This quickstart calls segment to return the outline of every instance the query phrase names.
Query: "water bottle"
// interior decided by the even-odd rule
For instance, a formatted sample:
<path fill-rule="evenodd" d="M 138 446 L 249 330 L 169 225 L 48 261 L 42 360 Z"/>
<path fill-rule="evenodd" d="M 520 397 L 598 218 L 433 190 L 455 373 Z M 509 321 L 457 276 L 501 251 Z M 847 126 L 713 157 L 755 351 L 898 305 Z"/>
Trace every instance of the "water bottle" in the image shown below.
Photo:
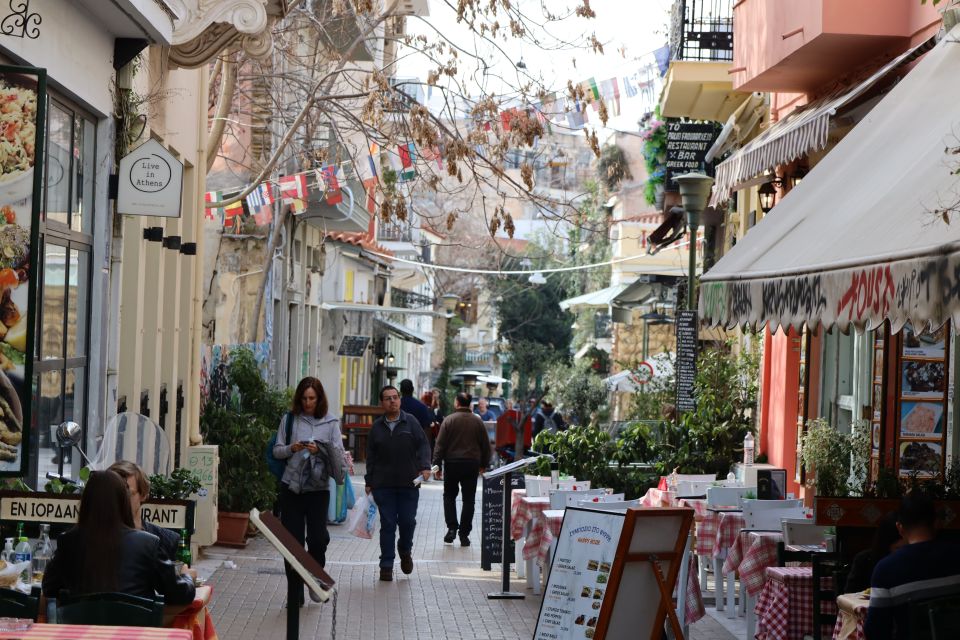
<path fill-rule="evenodd" d="M 5 545 L 3 550 L 0 554 L 0 559 L 8 563 L 12 562 L 13 558 L 14 551 L 13 542 L 14 538 L 9 537 L 5 539 Z"/>
<path fill-rule="evenodd" d="M 33 577 L 33 582 L 42 582 L 47 566 L 53 555 L 53 550 L 49 535 L 49 524 L 42 524 L 40 538 L 34 551 L 32 563 Z"/>
<path fill-rule="evenodd" d="M 754 464 L 755 452 L 755 441 L 752 433 L 748 432 L 744 440 L 744 446 L 743 463 L 746 465 Z"/>
<path fill-rule="evenodd" d="M 20 580 L 28 585 L 31 580 L 31 574 L 33 550 L 26 536 L 20 537 L 14 553 L 14 564 L 26 562 L 29 565 L 21 572 Z"/>

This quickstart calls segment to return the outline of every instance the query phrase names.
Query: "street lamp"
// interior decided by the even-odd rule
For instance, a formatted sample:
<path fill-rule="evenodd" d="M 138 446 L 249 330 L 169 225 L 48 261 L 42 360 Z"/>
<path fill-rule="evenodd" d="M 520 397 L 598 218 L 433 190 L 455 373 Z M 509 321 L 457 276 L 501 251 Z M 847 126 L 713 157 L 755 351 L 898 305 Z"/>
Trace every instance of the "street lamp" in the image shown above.
<path fill-rule="evenodd" d="M 767 182 L 760 186 L 758 190 L 758 195 L 761 211 L 765 214 L 769 212 L 774 206 L 774 200 L 777 192 L 773 182 Z"/>
<path fill-rule="evenodd" d="M 696 248 L 697 231 L 701 221 L 701 216 L 707 205 L 710 193 L 714 180 L 705 174 L 697 172 L 691 172 L 674 178 L 679 187 L 683 208 L 686 212 L 687 224 L 690 234 L 689 265 L 687 295 L 687 309 L 694 309 L 694 299 Z"/>
<path fill-rule="evenodd" d="M 446 313 L 448 317 L 452 317 L 453 313 L 456 308 L 460 297 L 452 293 L 442 294 L 440 298 L 442 307 Z"/>

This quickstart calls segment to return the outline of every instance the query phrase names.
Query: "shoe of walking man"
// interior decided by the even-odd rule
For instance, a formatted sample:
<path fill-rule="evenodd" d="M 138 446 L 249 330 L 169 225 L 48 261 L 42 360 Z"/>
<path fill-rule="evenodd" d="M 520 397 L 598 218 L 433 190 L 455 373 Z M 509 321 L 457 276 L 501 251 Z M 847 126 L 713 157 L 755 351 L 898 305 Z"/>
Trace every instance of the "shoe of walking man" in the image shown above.
<path fill-rule="evenodd" d="M 409 574 L 413 571 L 412 550 L 419 496 L 419 490 L 413 482 L 419 474 L 426 481 L 430 476 L 430 446 L 418 420 L 400 409 L 400 393 L 395 386 L 384 386 L 379 394 L 384 413 L 374 421 L 367 438 L 365 488 L 367 494 L 371 494 L 380 512 L 381 523 L 380 536 L 380 581 L 393 580 L 393 566 L 398 551 L 402 573 Z M 399 540 L 395 537 L 399 528 Z"/>
<path fill-rule="evenodd" d="M 455 412 L 445 418 L 442 424 L 435 444 L 433 462 L 442 468 L 437 477 L 443 479 L 444 485 L 443 497 L 445 522 L 448 529 L 443 542 L 451 544 L 459 533 L 461 546 L 470 546 L 469 536 L 471 532 L 475 506 L 475 496 L 479 474 L 489 466 L 492 453 L 488 434 L 481 418 L 470 410 L 472 398 L 469 394 L 462 392 L 457 394 L 455 402 Z M 462 510 L 458 521 L 456 506 L 458 492 L 462 494 Z"/>

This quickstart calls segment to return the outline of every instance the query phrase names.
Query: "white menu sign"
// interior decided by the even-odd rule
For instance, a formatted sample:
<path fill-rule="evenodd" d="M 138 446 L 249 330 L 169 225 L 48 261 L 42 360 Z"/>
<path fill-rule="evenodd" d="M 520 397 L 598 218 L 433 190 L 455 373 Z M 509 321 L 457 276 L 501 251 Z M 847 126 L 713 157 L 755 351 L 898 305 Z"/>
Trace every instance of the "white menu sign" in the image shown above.
<path fill-rule="evenodd" d="M 579 640 L 593 638 L 625 518 L 625 513 L 573 508 L 566 508 L 549 575 L 533 640 Z"/>

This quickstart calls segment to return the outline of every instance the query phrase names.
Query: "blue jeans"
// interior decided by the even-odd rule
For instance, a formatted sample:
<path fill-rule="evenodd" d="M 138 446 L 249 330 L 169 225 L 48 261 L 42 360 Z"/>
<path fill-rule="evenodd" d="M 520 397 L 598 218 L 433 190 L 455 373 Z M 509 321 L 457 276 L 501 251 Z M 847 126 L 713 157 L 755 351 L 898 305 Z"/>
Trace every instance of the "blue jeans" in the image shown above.
<path fill-rule="evenodd" d="M 381 524 L 380 537 L 381 554 L 380 559 L 380 567 L 392 569 L 396 555 L 395 546 L 401 555 L 409 555 L 412 551 L 414 534 L 419 497 L 419 492 L 415 487 L 403 488 L 382 488 L 374 489 L 372 494 L 380 513 Z M 399 526 L 399 541 L 395 543 L 396 532 Z"/>

